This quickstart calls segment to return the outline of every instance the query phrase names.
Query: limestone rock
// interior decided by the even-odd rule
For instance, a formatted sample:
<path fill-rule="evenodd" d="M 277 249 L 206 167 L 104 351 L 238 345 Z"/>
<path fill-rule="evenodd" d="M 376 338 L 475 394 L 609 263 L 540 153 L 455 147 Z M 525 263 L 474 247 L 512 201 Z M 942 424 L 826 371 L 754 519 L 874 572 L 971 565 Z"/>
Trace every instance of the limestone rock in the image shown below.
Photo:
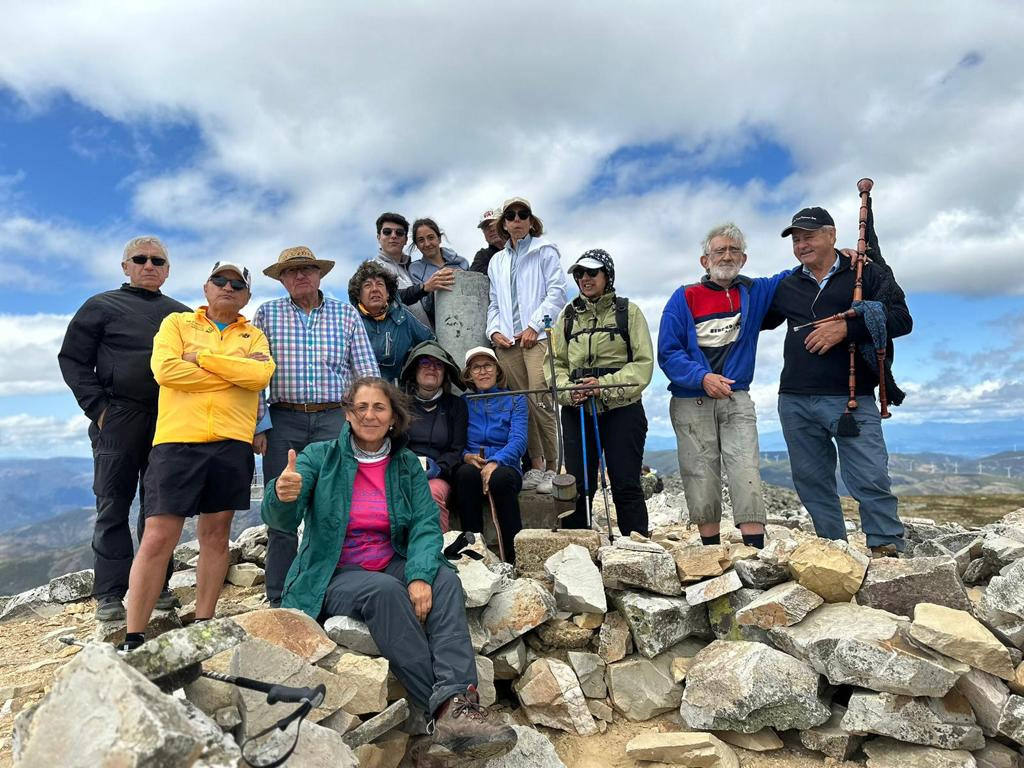
<path fill-rule="evenodd" d="M 246 639 L 245 631 L 231 619 L 215 619 L 164 633 L 145 643 L 125 656 L 125 662 L 149 679 L 153 680 L 183 669 L 193 664 L 205 661 L 217 654 L 234 647 Z"/>
<path fill-rule="evenodd" d="M 970 704 L 978 724 L 986 736 L 995 736 L 998 732 L 1001 716 L 1010 696 L 1007 686 L 999 678 L 977 669 L 972 669 L 957 681 L 955 688 Z"/>
<path fill-rule="evenodd" d="M 588 613 L 603 614 L 607 612 L 607 604 L 601 572 L 593 561 L 588 550 L 578 544 L 570 544 L 564 549 L 550 557 L 544 564 L 545 572 L 553 581 L 554 586 L 553 590 L 557 609 L 575 613 Z"/>
<path fill-rule="evenodd" d="M 685 597 L 688 603 L 693 606 L 701 605 L 705 603 L 736 591 L 742 588 L 742 584 L 735 571 L 730 570 L 723 575 L 686 587 L 685 592 Z"/>
<path fill-rule="evenodd" d="M 968 702 L 955 690 L 942 698 L 912 697 L 858 690 L 851 694 L 846 715 L 842 719 L 841 726 L 850 731 L 888 736 L 899 741 L 937 747 L 948 750 L 974 750 L 984 746 L 985 740 Z"/>
<path fill-rule="evenodd" d="M 592 698 L 603 699 L 607 694 L 605 679 L 606 664 L 598 654 L 569 650 L 568 659 L 579 681 L 580 686 L 585 696 Z"/>
<path fill-rule="evenodd" d="M 617 590 L 634 587 L 664 595 L 675 596 L 682 594 L 682 588 L 672 556 L 658 545 L 651 545 L 659 550 L 646 549 L 642 550 L 628 549 L 622 546 L 602 547 L 599 552 L 603 582 L 606 588 Z"/>
<path fill-rule="evenodd" d="M 352 751 L 358 762 L 359 768 L 398 768 L 406 753 L 410 736 L 403 732 L 398 731 L 372 744 L 365 744 Z"/>
<path fill-rule="evenodd" d="M 802 542 L 789 557 L 788 564 L 794 579 L 806 588 L 817 593 L 827 602 L 848 602 L 860 588 L 868 567 L 868 558 L 844 542 L 816 538 Z"/>
<path fill-rule="evenodd" d="M 554 599 L 541 583 L 532 579 L 522 578 L 514 581 L 510 588 L 494 596 L 481 615 L 481 624 L 488 638 L 481 650 L 484 653 L 497 649 L 554 617 L 556 611 Z"/>
<path fill-rule="evenodd" d="M 739 577 L 742 584 L 746 587 L 764 590 L 781 583 L 788 581 L 791 577 L 788 565 L 778 565 L 759 559 L 739 560 L 734 565 L 734 569 Z"/>
<path fill-rule="evenodd" d="M 914 620 L 910 628 L 911 637 L 945 655 L 1007 680 L 1015 675 L 1009 652 L 988 630 L 969 613 L 929 603 L 920 603 L 915 607 Z"/>
<path fill-rule="evenodd" d="M 335 616 L 326 620 L 323 627 L 328 637 L 337 644 L 356 652 L 379 657 L 380 652 L 370 633 L 366 624 L 359 620 L 345 616 Z"/>
<path fill-rule="evenodd" d="M 612 594 L 612 601 L 628 624 L 637 650 L 649 659 L 686 638 L 692 636 L 708 637 L 711 633 L 705 608 L 701 605 L 691 606 L 685 598 L 656 596 L 634 591 L 623 591 Z"/>
<path fill-rule="evenodd" d="M 712 734 L 697 732 L 649 732 L 633 737 L 626 745 L 625 750 L 626 756 L 636 760 L 645 760 L 676 764 L 684 766 L 696 766 L 714 768 L 738 768 L 739 764 L 736 754 L 730 747 Z"/>
<path fill-rule="evenodd" d="M 234 649 L 230 665 L 230 674 L 262 680 L 272 680 L 279 684 L 291 687 L 314 687 L 322 682 L 326 687 L 326 698 L 319 708 L 311 713 L 310 720 L 316 722 L 342 707 L 357 694 L 356 686 L 340 677 L 319 667 L 308 664 L 304 659 L 284 649 L 257 638 L 250 638 Z M 267 704 L 265 695 L 243 689 L 235 688 L 235 702 L 243 719 L 243 730 L 246 736 L 257 733 L 288 714 L 295 706 L 287 703 Z"/>
<path fill-rule="evenodd" d="M 956 562 L 950 557 L 922 557 L 918 558 L 880 558 L 872 561 L 857 598 L 859 604 L 884 610 L 910 618 L 914 613 L 914 606 L 921 602 L 936 604 L 963 611 L 970 611 L 970 604 L 957 570 Z"/>
<path fill-rule="evenodd" d="M 183 623 L 175 610 L 167 611 L 154 611 L 146 628 L 145 633 L 146 637 L 155 638 L 163 634 L 174 630 L 181 629 Z M 123 643 L 126 632 L 126 621 L 122 620 L 97 622 L 91 639 L 116 645 Z"/>
<path fill-rule="evenodd" d="M 354 694 L 340 707 L 351 714 L 358 715 L 380 712 L 387 707 L 387 677 L 389 669 L 389 661 L 383 657 L 376 658 L 348 653 L 343 655 L 333 668 L 333 673 L 346 683 L 354 688 Z"/>
<path fill-rule="evenodd" d="M 715 637 L 724 640 L 742 640 L 756 642 L 768 643 L 768 637 L 765 631 L 753 625 L 740 625 L 736 619 L 736 613 L 764 594 L 760 589 L 742 588 L 712 601 L 707 604 L 709 624 Z"/>
<path fill-rule="evenodd" d="M 1010 615 L 1018 620 L 1024 619 L 1024 559 L 1012 563 L 1004 573 L 991 579 L 982 599 L 982 607 L 986 610 Z"/>
<path fill-rule="evenodd" d="M 494 668 L 494 664 L 491 659 L 485 656 L 477 655 L 475 658 L 475 664 L 477 675 L 477 690 L 480 704 L 485 707 L 491 707 L 495 702 L 497 697 L 494 683 L 495 679 Z"/>
<path fill-rule="evenodd" d="M 535 634 L 544 646 L 548 648 L 581 649 L 588 646 L 593 636 L 593 632 L 579 627 L 574 623 L 565 619 L 554 618 L 547 621 L 536 628 Z"/>
<path fill-rule="evenodd" d="M 791 556 L 801 542 L 791 538 L 781 538 L 773 536 L 767 539 L 765 546 L 757 555 L 758 560 L 777 566 L 784 566 L 788 568 L 788 564 Z"/>
<path fill-rule="evenodd" d="M 866 768 L 976 768 L 977 764 L 971 753 L 964 750 L 949 750 L 933 747 L 902 743 L 886 737 L 880 737 L 866 742 L 863 748 L 868 757 Z"/>
<path fill-rule="evenodd" d="M 632 651 L 632 643 L 629 624 L 620 612 L 613 611 L 606 614 L 599 632 L 598 653 L 606 663 L 612 663 L 621 660 Z"/>
<path fill-rule="evenodd" d="M 819 595 L 795 582 L 789 582 L 773 587 L 736 612 L 736 621 L 742 625 L 753 625 L 765 630 L 778 626 L 791 626 L 799 622 L 810 612 L 822 604 L 823 600 Z"/>
<path fill-rule="evenodd" d="M 586 736 L 597 734 L 597 729 L 576 676 L 568 665 L 554 659 L 538 659 L 529 666 L 524 674 L 513 686 L 525 713 L 530 722 Z"/>
<path fill-rule="evenodd" d="M 717 731 L 713 734 L 722 741 L 732 746 L 736 746 L 750 751 L 761 752 L 778 750 L 783 748 L 784 744 L 774 730 L 770 728 L 765 728 L 752 733 L 742 733 L 730 731 Z"/>
<path fill-rule="evenodd" d="M 998 733 L 1011 739 L 1020 744 L 1024 744 L 1024 697 L 1010 694 L 1000 715 L 997 729 Z"/>
<path fill-rule="evenodd" d="M 321 720 L 317 723 L 323 727 L 329 728 L 344 736 L 345 735 L 360 725 L 363 721 L 358 716 L 350 714 L 343 709 L 340 709 Z"/>
<path fill-rule="evenodd" d="M 292 609 L 271 608 L 240 614 L 232 619 L 243 628 L 250 637 L 257 637 L 287 650 L 303 658 L 310 663 L 316 663 L 337 648 L 335 643 L 318 623 L 303 612 Z"/>
<path fill-rule="evenodd" d="M 518 573 L 522 576 L 541 579 L 545 577 L 544 566 L 549 557 L 562 550 L 570 544 L 577 544 L 587 549 L 592 559 L 596 559 L 601 545 L 601 536 L 597 531 L 580 529 L 566 529 L 558 530 L 525 528 L 515 536 L 516 566 Z"/>
<path fill-rule="evenodd" d="M 0 617 L 0 623 L 25 618 L 50 618 L 64 612 L 63 605 L 51 599 L 50 586 L 46 584 L 18 594 L 11 597 L 7 602 Z"/>
<path fill-rule="evenodd" d="M 493 663 L 494 677 L 499 680 L 512 680 L 518 678 L 527 667 L 527 653 L 525 644 L 521 638 L 518 638 L 511 643 L 492 653 L 490 657 Z"/>
<path fill-rule="evenodd" d="M 794 626 L 772 628 L 768 633 L 772 644 L 795 657 L 806 661 L 834 685 L 848 684 L 885 692 L 915 696 L 943 696 L 950 690 L 960 676 L 968 671 L 967 666 L 911 643 L 907 633 L 908 622 L 901 617 L 879 610 L 846 603 L 823 604 Z"/>
<path fill-rule="evenodd" d="M 484 607 L 499 589 L 502 581 L 501 576 L 490 569 L 480 560 L 475 560 L 469 557 L 463 557 L 455 562 L 465 597 L 465 604 L 467 608 Z"/>
<path fill-rule="evenodd" d="M 290 768 L 322 768 L 327 765 L 333 768 L 361 768 L 356 757 L 338 732 L 307 721 L 302 724 L 297 743 L 296 738 L 297 723 L 293 722 L 285 731 L 276 730 L 260 741 L 255 748 L 247 747 L 246 754 L 265 764 L 282 755 L 295 742 L 297 747 L 285 764 Z"/>
<path fill-rule="evenodd" d="M 643 721 L 678 708 L 682 693 L 681 687 L 673 681 L 670 670 L 671 660 L 668 667 L 640 657 L 631 657 L 607 666 L 607 683 L 612 706 L 631 721 Z"/>
<path fill-rule="evenodd" d="M 344 735 L 344 742 L 350 747 L 354 749 L 377 739 L 384 734 L 402 725 L 410 718 L 410 707 L 407 700 L 403 698 L 393 703 L 379 714 L 367 720 Z"/>
<path fill-rule="evenodd" d="M 210 768 L 236 768 L 241 758 L 238 746 L 211 720 L 187 702 L 164 695 L 141 674 L 122 661 L 111 646 L 90 643 L 57 673 L 49 691 L 36 707 L 18 714 L 14 728 L 14 758 L 16 763 L 26 766 L 61 766 L 65 768 L 90 768 L 113 765 L 138 768 L 149 765 L 176 766 L 200 765 Z"/>
<path fill-rule="evenodd" d="M 94 573 L 92 569 L 86 569 L 56 577 L 50 580 L 49 585 L 50 600 L 59 603 L 67 603 L 85 599 L 91 596 L 94 585 Z"/>
<path fill-rule="evenodd" d="M 671 553 L 675 562 L 678 576 L 681 582 L 694 582 L 722 575 L 731 564 L 728 545 L 707 546 L 699 545 L 674 547 Z"/>
<path fill-rule="evenodd" d="M 484 768 L 566 768 L 565 764 L 559 757 L 551 741 L 535 729 L 527 726 L 513 725 L 518 737 L 516 746 L 506 754 L 492 759 L 484 764 Z"/>
<path fill-rule="evenodd" d="M 600 628 L 604 620 L 604 613 L 582 613 L 572 617 L 572 622 L 581 628 L 595 630 Z"/>
<path fill-rule="evenodd" d="M 169 589 L 174 590 L 195 588 L 197 584 L 197 569 L 191 568 L 184 570 L 175 572 L 171 577 L 168 583 Z"/>
<path fill-rule="evenodd" d="M 811 728 L 826 721 L 831 713 L 823 695 L 820 676 L 805 663 L 765 645 L 743 641 L 731 642 L 716 640 L 697 654 L 689 670 L 680 708 L 682 719 L 690 728 L 735 731 L 750 733 L 769 726 L 780 730 Z"/>
<path fill-rule="evenodd" d="M 842 728 L 841 721 L 846 712 L 846 708 L 838 704 L 833 704 L 833 710 L 829 720 L 819 726 L 799 731 L 800 742 L 807 748 L 824 754 L 840 762 L 844 761 L 850 758 L 864 740 L 864 736 L 852 733 Z"/>
<path fill-rule="evenodd" d="M 252 563 L 239 563 L 229 567 L 226 577 L 227 583 L 242 587 L 252 587 L 265 583 L 265 571 L 259 566 Z"/>
<path fill-rule="evenodd" d="M 973 753 L 977 768 L 1022 768 L 1024 761 L 1021 754 L 994 740 L 988 740 L 984 748 Z"/>

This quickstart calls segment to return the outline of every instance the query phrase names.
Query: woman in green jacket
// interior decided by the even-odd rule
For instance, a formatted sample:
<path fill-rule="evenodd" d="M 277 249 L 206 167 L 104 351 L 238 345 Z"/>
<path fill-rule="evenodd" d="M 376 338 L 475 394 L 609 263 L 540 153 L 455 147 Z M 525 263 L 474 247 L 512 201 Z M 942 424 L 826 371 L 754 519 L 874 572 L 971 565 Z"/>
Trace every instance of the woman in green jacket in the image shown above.
<path fill-rule="evenodd" d="M 354 382 L 345 400 L 347 422 L 337 440 L 311 444 L 298 455 L 290 450 L 287 468 L 267 487 L 262 508 L 264 522 L 278 530 L 295 531 L 302 520 L 305 524 L 302 543 L 284 584 L 282 607 L 300 609 L 312 617 L 344 615 L 366 622 L 379 649 L 412 698 L 435 722 L 433 737 L 416 746 L 439 760 L 451 756 L 482 758 L 504 753 L 513 747 L 517 738 L 513 729 L 484 722 L 488 712 L 479 705 L 474 651 L 469 636 L 461 582 L 443 558 L 437 508 L 418 458 L 405 447 L 410 417 L 405 397 L 394 385 L 380 378 L 363 378 Z"/>
<path fill-rule="evenodd" d="M 568 471 L 578 478 L 583 478 L 582 439 L 586 438 L 587 476 L 591 501 L 596 490 L 598 463 L 597 442 L 594 435 L 592 409 L 596 409 L 600 440 L 606 463 L 620 531 L 624 537 L 634 531 L 648 535 L 648 516 L 640 479 L 648 423 L 640 396 L 651 380 L 654 362 L 653 346 L 646 320 L 637 305 L 614 293 L 614 263 L 607 251 L 596 249 L 585 252 L 568 271 L 579 287 L 580 295 L 564 308 L 551 333 L 557 387 L 588 385 L 590 390 L 560 393 L 561 415 L 565 459 Z M 580 493 L 575 512 L 564 522 L 569 527 L 586 527 L 586 497 Z M 581 435 L 580 408 L 584 408 L 585 435 Z M 636 385 L 624 388 L 615 388 L 620 384 Z"/>

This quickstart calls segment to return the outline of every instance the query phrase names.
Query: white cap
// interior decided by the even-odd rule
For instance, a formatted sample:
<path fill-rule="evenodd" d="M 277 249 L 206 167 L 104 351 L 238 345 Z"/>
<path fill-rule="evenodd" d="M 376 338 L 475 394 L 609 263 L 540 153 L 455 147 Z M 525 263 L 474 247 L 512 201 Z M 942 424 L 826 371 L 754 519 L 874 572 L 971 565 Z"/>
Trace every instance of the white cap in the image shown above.
<path fill-rule="evenodd" d="M 495 352 L 491 348 L 484 346 L 478 346 L 470 349 L 466 352 L 464 362 L 464 367 L 469 365 L 470 360 L 476 356 L 483 355 L 489 357 L 496 362 L 498 362 Z"/>
<path fill-rule="evenodd" d="M 231 270 L 236 272 L 241 276 L 247 287 L 251 291 L 251 276 L 249 270 L 245 267 L 237 263 L 222 261 L 218 261 L 213 266 L 209 275 L 208 280 L 224 271 Z"/>

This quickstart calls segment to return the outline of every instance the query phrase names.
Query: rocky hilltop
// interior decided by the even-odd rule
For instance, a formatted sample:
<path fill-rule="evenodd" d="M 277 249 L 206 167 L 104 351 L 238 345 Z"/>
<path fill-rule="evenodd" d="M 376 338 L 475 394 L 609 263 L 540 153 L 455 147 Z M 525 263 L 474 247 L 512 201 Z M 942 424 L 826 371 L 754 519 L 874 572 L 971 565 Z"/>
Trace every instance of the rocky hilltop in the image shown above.
<path fill-rule="evenodd" d="M 489 768 L 670 765 L 685 766 L 820 766 L 1021 768 L 1024 726 L 1024 508 L 976 530 L 920 518 L 908 519 L 908 557 L 871 560 L 853 523 L 849 544 L 819 540 L 793 497 L 772 490 L 767 548 L 755 551 L 734 540 L 703 548 L 695 529 L 680 522 L 681 497 L 663 492 L 650 499 L 653 536 L 609 539 L 599 531 L 524 530 L 516 539 L 517 568 L 501 563 L 479 540 L 470 547 L 483 559 L 463 555 L 453 562 L 463 583 L 483 701 L 515 725 L 520 737 L 516 751 L 488 763 Z M 253 526 L 232 542 L 232 565 L 217 621 L 193 625 L 196 544 L 178 547 L 172 586 L 186 607 L 154 616 L 147 645 L 123 657 L 108 644 L 124 635 L 124 623 L 97 624 L 92 617 L 91 572 L 81 570 L 0 602 L 0 766 L 238 766 L 242 741 L 287 714 L 294 705 L 268 705 L 263 697 L 196 674 L 196 668 L 299 686 L 325 685 L 327 695 L 302 726 L 289 766 L 397 767 L 423 724 L 361 622 L 334 617 L 322 627 L 298 612 L 266 608 L 261 590 L 266 529 Z M 288 749 L 294 730 L 261 745 L 263 763 Z M 168 674 L 184 687 L 166 694 L 151 680 L 165 683 Z M 64 635 L 85 645 L 63 646 Z M 605 527 L 600 501 L 595 520 Z"/>

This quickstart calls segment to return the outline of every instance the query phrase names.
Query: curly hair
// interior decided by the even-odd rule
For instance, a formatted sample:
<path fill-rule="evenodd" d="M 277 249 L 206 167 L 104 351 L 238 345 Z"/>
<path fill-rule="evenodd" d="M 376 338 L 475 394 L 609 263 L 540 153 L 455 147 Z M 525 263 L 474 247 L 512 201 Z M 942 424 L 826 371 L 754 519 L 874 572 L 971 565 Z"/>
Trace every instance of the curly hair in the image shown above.
<path fill-rule="evenodd" d="M 396 276 L 375 260 L 367 260 L 360 264 L 350 279 L 348 285 L 348 292 L 350 303 L 354 306 L 358 305 L 362 285 L 367 280 L 373 278 L 379 278 L 384 280 L 386 286 L 388 303 L 394 300 L 398 292 L 398 282 Z"/>

